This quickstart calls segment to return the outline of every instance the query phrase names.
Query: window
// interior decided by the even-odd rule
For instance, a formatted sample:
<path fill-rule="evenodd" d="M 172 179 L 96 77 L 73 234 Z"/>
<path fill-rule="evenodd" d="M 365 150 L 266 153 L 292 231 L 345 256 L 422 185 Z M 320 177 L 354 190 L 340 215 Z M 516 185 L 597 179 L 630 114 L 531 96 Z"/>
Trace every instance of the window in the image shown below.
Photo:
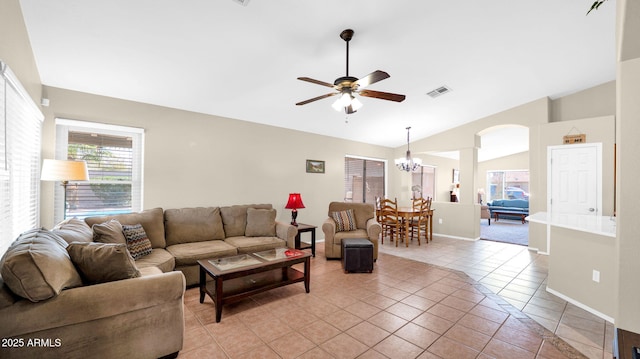
<path fill-rule="evenodd" d="M 142 158 L 144 133 L 143 129 L 61 119 L 56 119 L 57 147 L 57 159 L 82 160 L 87 162 L 90 181 L 71 183 L 67 186 L 66 204 L 62 205 L 64 195 L 62 187 L 56 190 L 56 221 L 61 219 L 65 216 L 83 218 L 91 216 L 136 212 L 142 210 Z"/>
<path fill-rule="evenodd" d="M 430 198 L 435 199 L 435 174 L 436 168 L 433 166 L 424 165 L 426 166 L 421 166 L 420 170 L 412 172 L 412 194 L 413 198 Z"/>
<path fill-rule="evenodd" d="M 529 170 L 505 170 L 503 171 L 487 171 L 487 201 L 491 201 L 495 199 L 520 199 L 529 200 Z"/>
<path fill-rule="evenodd" d="M 42 124 L 44 117 L 10 69 L 0 60 L 0 253 L 4 253 L 14 239 L 22 232 L 39 226 L 40 196 L 40 161 Z"/>
<path fill-rule="evenodd" d="M 345 202 L 375 203 L 376 197 L 385 197 L 386 180 L 385 176 L 386 170 L 386 161 L 380 160 L 346 156 L 345 159 L 344 198 Z"/>

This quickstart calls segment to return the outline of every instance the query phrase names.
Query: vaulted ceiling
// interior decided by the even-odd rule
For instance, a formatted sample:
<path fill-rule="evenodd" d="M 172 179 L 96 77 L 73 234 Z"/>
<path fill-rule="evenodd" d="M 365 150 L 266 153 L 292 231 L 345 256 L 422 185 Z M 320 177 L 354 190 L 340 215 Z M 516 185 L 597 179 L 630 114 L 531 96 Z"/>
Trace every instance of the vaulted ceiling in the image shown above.
<path fill-rule="evenodd" d="M 413 141 L 543 97 L 556 98 L 615 79 L 615 0 L 607 1 L 600 9 L 586 16 L 591 0 L 560 1 L 556 0 L 517 1 L 509 0 L 386 1 L 378 0 L 251 0 L 243 5 L 233 0 L 109 0 L 20 0 L 41 80 L 45 85 L 249 121 L 391 147 L 404 146 L 406 139 L 405 127 L 410 126 Z M 368 89 L 407 95 L 401 104 L 362 96 L 363 109 L 349 116 L 330 107 L 336 96 L 297 107 L 295 103 L 333 91 L 325 87 L 297 80 L 301 75 L 331 83 L 345 73 L 345 44 L 338 34 L 349 27 L 356 32 L 350 44 L 350 76 L 362 77 L 378 69 L 388 72 L 392 77 L 372 85 Z M 443 85 L 453 91 L 432 99 L 427 93 Z"/>

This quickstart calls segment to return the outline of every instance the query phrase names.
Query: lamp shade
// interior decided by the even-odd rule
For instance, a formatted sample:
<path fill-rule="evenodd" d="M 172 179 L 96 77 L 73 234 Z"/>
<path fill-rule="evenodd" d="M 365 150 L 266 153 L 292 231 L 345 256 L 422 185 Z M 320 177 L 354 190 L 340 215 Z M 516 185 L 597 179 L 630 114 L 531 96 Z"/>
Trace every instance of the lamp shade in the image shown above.
<path fill-rule="evenodd" d="M 89 177 L 87 165 L 85 161 L 62 160 L 45 159 L 42 166 L 41 179 L 43 181 L 85 181 L 89 180 Z"/>
<path fill-rule="evenodd" d="M 296 209 L 305 208 L 305 207 L 302 201 L 300 193 L 290 193 L 289 196 L 288 201 L 285 207 L 285 209 Z"/>

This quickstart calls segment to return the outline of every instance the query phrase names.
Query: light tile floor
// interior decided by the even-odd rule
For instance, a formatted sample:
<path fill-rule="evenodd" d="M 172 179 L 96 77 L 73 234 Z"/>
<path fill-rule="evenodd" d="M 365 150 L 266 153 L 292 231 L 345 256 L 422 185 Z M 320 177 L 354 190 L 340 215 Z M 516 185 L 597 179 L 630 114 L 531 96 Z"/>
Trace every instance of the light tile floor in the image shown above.
<path fill-rule="evenodd" d="M 340 261 L 324 259 L 323 243 L 319 243 L 316 257 L 312 259 L 311 293 L 305 294 L 302 283 L 272 290 L 224 307 L 222 321 L 216 324 L 214 306 L 208 296 L 203 304 L 198 303 L 198 288 L 189 288 L 185 295 L 185 343 L 180 358 L 510 358 L 611 358 L 612 327 L 600 319 L 545 292 L 547 258 L 530 252 L 525 247 L 486 241 L 470 242 L 436 237 L 431 243 L 397 248 L 387 240 L 380 248 L 380 256 L 372 274 L 343 273 Z"/>
<path fill-rule="evenodd" d="M 381 252 L 462 271 L 496 294 L 577 349 L 588 358 L 612 358 L 613 326 L 612 324 L 546 291 L 547 270 L 548 256 L 529 251 L 527 247 L 483 240 L 477 241 L 466 241 L 435 236 L 434 240 L 427 245 L 417 246 L 417 240 L 410 242 L 408 248 L 402 244 L 397 247 L 387 240 L 380 248 Z"/>

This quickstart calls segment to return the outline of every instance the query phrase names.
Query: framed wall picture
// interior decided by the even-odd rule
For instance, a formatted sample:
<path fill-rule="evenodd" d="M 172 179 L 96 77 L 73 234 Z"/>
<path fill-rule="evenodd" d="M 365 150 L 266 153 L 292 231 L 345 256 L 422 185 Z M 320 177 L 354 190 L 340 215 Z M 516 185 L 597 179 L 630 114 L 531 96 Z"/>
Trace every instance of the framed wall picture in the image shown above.
<path fill-rule="evenodd" d="M 325 161 L 315 160 L 306 160 L 306 172 L 309 173 L 325 173 Z"/>

